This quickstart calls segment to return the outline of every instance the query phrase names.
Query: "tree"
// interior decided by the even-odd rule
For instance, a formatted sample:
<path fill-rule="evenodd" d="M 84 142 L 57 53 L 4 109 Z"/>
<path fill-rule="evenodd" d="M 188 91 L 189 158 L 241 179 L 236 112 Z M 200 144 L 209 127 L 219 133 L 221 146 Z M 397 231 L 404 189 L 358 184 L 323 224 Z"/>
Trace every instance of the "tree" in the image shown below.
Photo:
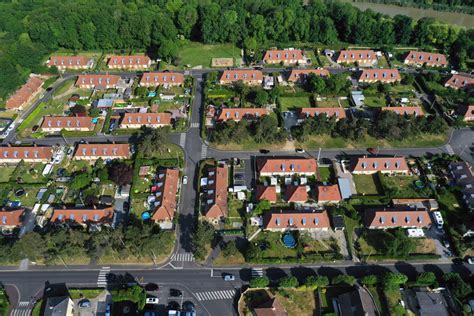
<path fill-rule="evenodd" d="M 340 285 L 345 284 L 350 286 L 354 286 L 356 284 L 357 280 L 354 276 L 348 275 L 342 274 L 344 275 L 338 275 L 333 278 L 332 277 L 331 283 L 335 285 Z"/>
<path fill-rule="evenodd" d="M 198 221 L 197 226 L 194 233 L 192 242 L 194 257 L 199 260 L 204 260 L 207 253 L 207 249 L 211 244 L 214 239 L 215 230 L 213 226 L 209 223 L 205 221 Z"/>
<path fill-rule="evenodd" d="M 168 130 L 164 128 L 150 129 L 152 128 L 143 128 L 143 132 L 138 142 L 137 147 L 137 154 L 138 158 L 154 158 L 158 156 L 166 151 L 166 145 L 169 144 L 169 137 Z M 156 145 L 159 144 L 159 146 Z"/>
<path fill-rule="evenodd" d="M 319 276 L 310 276 L 306 278 L 305 284 L 306 286 L 314 289 L 327 287 L 329 284 L 329 280 L 327 276 L 317 275 Z"/>
<path fill-rule="evenodd" d="M 226 243 L 225 244 L 222 249 L 222 251 L 225 257 L 229 257 L 234 256 L 238 253 L 238 250 L 234 241 L 230 241 Z"/>
<path fill-rule="evenodd" d="M 118 185 L 123 186 L 131 183 L 133 178 L 133 169 L 132 165 L 130 165 L 124 162 L 115 161 L 109 166 L 108 171 L 109 179 Z"/>
<path fill-rule="evenodd" d="M 432 286 L 436 281 L 436 277 L 434 273 L 432 272 L 423 272 L 418 275 L 416 280 L 416 284 L 420 286 Z"/>
<path fill-rule="evenodd" d="M 91 107 L 89 111 L 89 115 L 94 118 L 98 117 L 100 114 L 100 110 L 96 107 Z"/>
<path fill-rule="evenodd" d="M 84 115 L 88 112 L 87 111 L 86 107 L 80 104 L 77 104 L 70 108 L 72 114 L 77 115 Z"/>
<path fill-rule="evenodd" d="M 378 283 L 378 279 L 376 275 L 366 275 L 368 276 L 364 276 L 361 280 L 362 283 L 367 286 L 372 286 L 377 284 Z"/>
<path fill-rule="evenodd" d="M 70 188 L 73 190 L 80 190 L 88 186 L 92 180 L 92 178 L 90 174 L 86 173 L 81 173 L 79 174 L 75 174 L 70 184 Z"/>
<path fill-rule="evenodd" d="M 252 288 L 267 288 L 270 283 L 270 281 L 268 277 L 264 276 L 260 277 L 256 277 L 251 279 L 249 283 L 249 286 Z"/>
<path fill-rule="evenodd" d="M 260 89 L 256 92 L 255 96 L 255 100 L 254 101 L 257 105 L 262 106 L 266 105 L 268 101 L 268 93 L 264 90 Z"/>
<path fill-rule="evenodd" d="M 271 203 L 267 200 L 264 199 L 264 200 L 259 201 L 255 208 L 253 212 L 255 216 L 259 216 L 263 214 L 266 210 L 267 211 L 271 209 Z"/>
<path fill-rule="evenodd" d="M 394 290 L 398 289 L 400 285 L 404 284 L 408 281 L 408 277 L 404 274 L 400 273 L 388 272 L 389 273 L 385 273 L 382 277 L 382 284 L 385 290 Z"/>
<path fill-rule="evenodd" d="M 465 282 L 458 273 L 451 272 L 443 275 L 443 280 L 447 285 L 451 291 L 458 300 L 462 301 L 469 295 L 472 290 L 471 285 L 470 287 L 469 283 Z"/>
<path fill-rule="evenodd" d="M 326 81 L 320 76 L 316 74 L 312 73 L 311 73 L 307 76 L 306 83 L 307 81 L 308 91 L 313 92 L 321 94 L 326 92 Z"/>
<path fill-rule="evenodd" d="M 294 288 L 298 287 L 299 283 L 296 277 L 292 276 L 285 276 L 287 277 L 283 277 L 279 280 L 278 284 L 280 288 Z"/>

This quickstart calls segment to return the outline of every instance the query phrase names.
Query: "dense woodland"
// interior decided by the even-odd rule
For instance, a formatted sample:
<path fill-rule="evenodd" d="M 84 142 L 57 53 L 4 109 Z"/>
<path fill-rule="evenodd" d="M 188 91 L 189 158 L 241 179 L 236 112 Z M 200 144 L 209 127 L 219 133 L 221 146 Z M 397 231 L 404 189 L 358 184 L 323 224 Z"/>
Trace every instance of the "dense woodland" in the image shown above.
<path fill-rule="evenodd" d="M 282 46 L 298 42 L 331 44 L 341 42 L 379 46 L 403 45 L 412 44 L 427 48 L 436 48 L 451 54 L 453 63 L 463 65 L 468 54 L 474 54 L 473 41 L 474 30 L 467 31 L 430 19 L 422 19 L 415 23 L 411 18 L 404 16 L 389 17 L 369 10 L 362 12 L 349 4 L 332 1 L 314 0 L 310 1 L 296 0 L 210 0 L 206 1 L 190 0 L 125 0 L 121 1 L 65 0 L 61 1 L 51 0 L 20 0 L 0 2 L 0 99 L 23 83 L 30 72 L 42 73 L 48 70 L 40 63 L 45 60 L 47 54 L 61 48 L 73 50 L 122 50 L 126 52 L 134 49 L 147 50 L 151 55 L 171 59 L 176 58 L 178 51 L 177 42 L 181 39 L 190 39 L 206 43 L 231 42 L 245 48 L 252 49 L 275 45 Z"/>

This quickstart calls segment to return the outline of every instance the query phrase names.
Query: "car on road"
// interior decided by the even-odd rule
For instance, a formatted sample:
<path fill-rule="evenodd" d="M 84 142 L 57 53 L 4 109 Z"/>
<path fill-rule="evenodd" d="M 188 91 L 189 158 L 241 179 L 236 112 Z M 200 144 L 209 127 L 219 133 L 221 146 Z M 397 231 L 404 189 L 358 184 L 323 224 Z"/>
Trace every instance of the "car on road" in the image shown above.
<path fill-rule="evenodd" d="M 78 304 L 80 309 L 81 308 L 86 308 L 91 307 L 91 303 L 90 300 L 86 299 L 81 300 Z"/>
<path fill-rule="evenodd" d="M 9 132 L 7 131 L 3 133 L 2 136 L 4 138 L 6 138 L 9 134 Z"/>
<path fill-rule="evenodd" d="M 224 281 L 235 281 L 235 276 L 232 274 L 225 274 L 224 277 Z"/>
<path fill-rule="evenodd" d="M 111 316 L 111 304 L 107 304 L 105 314 L 105 316 Z"/>
<path fill-rule="evenodd" d="M 182 184 L 185 185 L 188 183 L 188 177 L 187 176 L 183 176 L 182 180 Z"/>
<path fill-rule="evenodd" d="M 269 150 L 265 149 L 261 149 L 258 151 L 262 154 L 266 154 L 270 152 Z"/>
<path fill-rule="evenodd" d="M 243 180 L 244 179 L 244 175 L 242 174 L 235 174 L 234 178 L 238 180 Z"/>
<path fill-rule="evenodd" d="M 444 239 L 442 242 L 443 244 L 446 248 L 450 248 L 450 245 L 448 240 Z"/>
<path fill-rule="evenodd" d="M 297 153 L 305 153 L 305 150 L 301 148 L 296 148 L 295 151 Z"/>
<path fill-rule="evenodd" d="M 159 303 L 159 299 L 155 297 L 147 297 L 146 300 L 146 304 L 157 304 Z"/>
<path fill-rule="evenodd" d="M 127 201 L 126 200 L 123 204 L 123 210 L 124 212 L 128 212 L 130 208 L 130 203 Z"/>
<path fill-rule="evenodd" d="M 195 311 L 195 307 L 194 303 L 193 303 L 189 301 L 185 301 L 182 305 L 182 310 L 185 312 L 193 312 Z"/>
<path fill-rule="evenodd" d="M 156 283 L 149 283 L 145 285 L 145 290 L 148 291 L 158 291 L 159 287 Z"/>
<path fill-rule="evenodd" d="M 377 153 L 377 149 L 375 148 L 369 147 L 368 149 L 367 147 L 367 152 L 369 152 L 371 154 L 376 154 Z"/>
<path fill-rule="evenodd" d="M 471 257 L 467 258 L 467 263 L 471 265 L 474 265 L 474 257 Z"/>
<path fill-rule="evenodd" d="M 182 296 L 182 292 L 181 291 L 177 289 L 171 288 L 169 291 L 169 296 L 172 297 L 180 297 Z"/>

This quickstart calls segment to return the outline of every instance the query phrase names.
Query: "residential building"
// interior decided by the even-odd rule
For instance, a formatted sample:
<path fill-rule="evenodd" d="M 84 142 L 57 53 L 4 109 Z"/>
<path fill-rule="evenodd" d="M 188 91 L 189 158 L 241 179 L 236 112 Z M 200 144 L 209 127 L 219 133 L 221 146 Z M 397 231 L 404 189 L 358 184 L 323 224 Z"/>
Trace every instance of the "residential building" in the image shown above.
<path fill-rule="evenodd" d="M 185 79 L 183 74 L 174 72 L 147 72 L 142 75 L 142 76 L 138 85 L 146 87 L 154 86 L 162 86 L 167 87 L 176 86 L 180 86 L 184 84 Z"/>
<path fill-rule="evenodd" d="M 337 297 L 337 302 L 339 306 L 340 316 L 377 316 L 378 314 L 377 309 L 369 293 L 363 288 L 359 286 L 349 292 L 341 294 Z"/>
<path fill-rule="evenodd" d="M 290 203 L 292 202 L 295 203 L 303 203 L 307 201 L 308 199 L 308 195 L 309 187 L 308 187 L 304 185 L 287 185 L 286 187 L 285 196 L 285 200 Z"/>
<path fill-rule="evenodd" d="M 405 157 L 359 157 L 352 161 L 352 174 L 373 174 L 379 172 L 386 174 L 408 174 L 410 170 L 406 161 Z"/>
<path fill-rule="evenodd" d="M 78 225 L 84 226 L 93 225 L 102 225 L 109 226 L 112 224 L 114 213 L 113 207 L 109 207 L 100 209 L 94 208 L 75 208 L 71 209 L 65 208 L 55 208 L 51 217 L 50 222 L 54 224 L 64 224 L 73 226 Z"/>
<path fill-rule="evenodd" d="M 93 117 L 83 117 L 57 116 L 47 116 L 43 118 L 41 126 L 41 130 L 48 133 L 51 132 L 60 132 L 61 130 L 72 131 L 93 131 L 96 125 L 93 121 Z"/>
<path fill-rule="evenodd" d="M 257 185 L 256 188 L 256 200 L 258 201 L 267 200 L 272 203 L 278 202 L 277 201 L 277 190 L 276 186 Z"/>
<path fill-rule="evenodd" d="M 318 203 L 322 204 L 331 203 L 339 203 L 342 199 L 341 192 L 340 194 L 339 186 L 336 184 L 332 185 L 318 185 L 317 188 L 317 197 Z"/>
<path fill-rule="evenodd" d="M 179 169 L 168 169 L 161 170 L 158 174 L 157 183 L 157 190 L 155 193 L 156 199 L 155 204 L 156 208 L 151 218 L 156 222 L 170 222 L 174 219 L 174 215 L 177 209 L 177 202 L 179 175 Z"/>
<path fill-rule="evenodd" d="M 316 69 L 292 69 L 290 74 L 288 78 L 288 81 L 293 83 L 300 82 L 305 82 L 307 77 L 311 74 L 314 74 L 318 76 L 325 77 L 329 76 L 329 71 L 323 68 L 320 68 Z"/>
<path fill-rule="evenodd" d="M 310 231 L 315 230 L 321 230 L 325 231 L 330 229 L 330 223 L 328 215 L 326 211 L 307 211 L 303 212 L 291 210 L 285 211 L 282 210 L 278 211 L 269 211 L 264 214 L 263 223 L 263 228 L 266 230 L 275 231 L 298 230 Z"/>
<path fill-rule="evenodd" d="M 206 219 L 216 222 L 222 219 L 227 217 L 228 213 L 227 197 L 228 195 L 227 191 L 228 187 L 228 169 L 227 165 L 224 164 L 209 168 L 207 179 L 207 188 L 205 200 L 205 205 L 204 210 Z"/>
<path fill-rule="evenodd" d="M 289 176 L 297 174 L 302 175 L 312 176 L 316 174 L 317 168 L 317 164 L 315 159 L 309 158 L 305 158 L 295 157 L 293 158 L 261 158 L 257 159 L 256 164 L 257 172 L 260 177 L 271 176 Z"/>
<path fill-rule="evenodd" d="M 67 69 L 91 69 L 94 64 L 94 60 L 85 56 L 51 56 L 48 61 L 47 64 L 48 67 L 55 67 L 61 71 Z"/>
<path fill-rule="evenodd" d="M 260 70 L 246 69 L 239 70 L 233 69 L 235 70 L 224 70 L 220 78 L 220 84 L 224 85 L 233 83 L 239 81 L 241 81 L 246 84 L 251 85 L 261 85 L 263 81 L 263 74 Z"/>
<path fill-rule="evenodd" d="M 216 120 L 223 122 L 231 120 L 238 122 L 243 119 L 248 120 L 255 120 L 261 117 L 269 114 L 269 110 L 265 108 L 222 108 Z"/>
<path fill-rule="evenodd" d="M 409 115 L 420 116 L 424 116 L 424 113 L 422 108 L 418 106 L 394 106 L 396 107 L 390 106 L 392 107 L 382 107 L 382 111 L 390 111 L 395 113 L 399 115 Z"/>
<path fill-rule="evenodd" d="M 432 222 L 428 212 L 426 209 L 415 209 L 407 207 L 408 208 L 401 208 L 373 209 L 365 210 L 364 214 L 365 216 L 365 226 L 371 229 L 384 229 L 401 227 L 402 228 L 428 228 L 431 226 Z"/>
<path fill-rule="evenodd" d="M 362 91 L 351 91 L 351 99 L 356 108 L 361 108 L 363 105 L 364 107 L 365 97 Z"/>
<path fill-rule="evenodd" d="M 41 87 L 43 82 L 40 78 L 31 76 L 26 83 L 12 95 L 7 99 L 6 104 L 6 109 L 15 109 L 20 110 L 29 102 L 41 91 Z"/>
<path fill-rule="evenodd" d="M 422 316 L 447 316 L 451 315 L 450 309 L 448 304 L 442 292 L 437 292 L 431 291 L 427 289 L 420 289 L 416 291 L 416 299 L 417 303 L 416 305 L 417 309 L 415 314 Z"/>
<path fill-rule="evenodd" d="M 377 58 L 376 53 L 372 50 L 341 50 L 336 60 L 337 63 L 351 64 L 356 62 L 362 65 L 373 65 L 377 63 Z"/>
<path fill-rule="evenodd" d="M 49 297 L 46 299 L 43 316 L 74 316 L 74 303 L 69 296 L 58 296 L 56 297 Z"/>
<path fill-rule="evenodd" d="M 426 65 L 430 67 L 447 67 L 447 60 L 445 55 L 437 53 L 433 53 L 418 51 L 410 51 L 406 56 L 403 63 L 410 65 L 416 65 L 421 66 Z"/>
<path fill-rule="evenodd" d="M 116 88 L 119 81 L 121 77 L 116 75 L 100 74 L 88 74 L 84 75 L 79 75 L 76 81 L 75 85 L 80 88 L 91 89 L 105 89 Z"/>
<path fill-rule="evenodd" d="M 286 49 L 280 50 L 274 49 L 276 50 L 267 50 L 263 58 L 263 62 L 266 64 L 281 64 L 279 63 L 288 64 L 306 64 L 306 59 L 302 50 L 296 49 Z"/>
<path fill-rule="evenodd" d="M 458 90 L 459 89 L 467 90 L 471 90 L 474 89 L 474 78 L 473 78 L 466 76 L 455 74 L 448 79 L 445 84 L 445 87 L 447 87 Z"/>
<path fill-rule="evenodd" d="M 5 209 L 1 209 L 0 212 L 0 229 L 3 230 L 13 230 L 13 229 L 21 227 L 23 225 L 23 221 L 25 213 L 25 209 L 24 208 L 20 208 L 20 209 L 9 210 Z"/>
<path fill-rule="evenodd" d="M 462 110 L 463 121 L 466 122 L 471 123 L 469 122 L 474 122 L 474 105 L 471 105 L 464 107 Z"/>
<path fill-rule="evenodd" d="M 100 158 L 104 160 L 113 159 L 126 159 L 131 156 L 129 144 L 118 144 L 114 143 L 110 144 L 98 143 L 92 144 L 79 144 L 74 154 L 74 159 L 79 160 L 96 160 Z"/>
<path fill-rule="evenodd" d="M 373 83 L 377 82 L 386 83 L 391 83 L 400 82 L 401 78 L 398 69 L 364 69 L 361 74 L 358 80 L 359 82 L 368 83 Z"/>
<path fill-rule="evenodd" d="M 315 107 L 313 108 L 301 108 L 299 115 L 298 122 L 300 123 L 307 119 L 307 118 L 312 117 L 318 116 L 324 114 L 328 117 L 336 116 L 336 120 L 346 118 L 346 114 L 344 108 L 336 107 Z"/>
<path fill-rule="evenodd" d="M 108 68 L 113 69 L 145 69 L 151 67 L 151 60 L 148 56 L 142 55 L 131 55 L 129 56 L 111 56 L 108 60 L 107 64 Z"/>
<path fill-rule="evenodd" d="M 119 128 L 137 129 L 143 126 L 154 128 L 162 127 L 171 125 L 171 121 L 172 113 L 125 113 L 120 123 Z"/>
<path fill-rule="evenodd" d="M 288 314 L 283 306 L 276 297 L 274 297 L 262 303 L 254 308 L 254 312 L 255 316 L 288 316 Z"/>
<path fill-rule="evenodd" d="M 11 146 L 7 147 L 0 147 L 0 163 L 17 163 L 23 160 L 26 162 L 38 162 L 47 163 L 51 161 L 52 155 L 52 148 L 49 146 L 40 147 L 38 146 L 24 146 L 14 147 Z"/>
<path fill-rule="evenodd" d="M 449 167 L 453 178 L 456 184 L 460 187 L 462 194 L 462 198 L 466 206 L 470 210 L 474 210 L 474 171 L 471 165 L 466 162 L 462 161 L 460 162 L 454 162 L 450 163 Z"/>

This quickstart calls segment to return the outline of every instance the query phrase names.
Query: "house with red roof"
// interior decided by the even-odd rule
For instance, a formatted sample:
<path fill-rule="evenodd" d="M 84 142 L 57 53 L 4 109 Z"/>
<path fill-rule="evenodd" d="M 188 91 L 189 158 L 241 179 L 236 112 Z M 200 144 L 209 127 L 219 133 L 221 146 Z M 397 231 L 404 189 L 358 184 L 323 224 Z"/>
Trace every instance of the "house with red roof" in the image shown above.
<path fill-rule="evenodd" d="M 329 71 L 323 68 L 320 68 L 316 69 L 292 69 L 290 74 L 288 78 L 288 82 L 290 82 L 294 83 L 298 82 L 302 83 L 306 81 L 306 79 L 310 74 L 314 74 L 317 76 L 325 77 L 329 76 Z"/>
<path fill-rule="evenodd" d="M 299 112 L 298 123 L 300 124 L 306 119 L 324 114 L 328 117 L 332 117 L 335 116 L 337 121 L 340 119 L 346 118 L 346 114 L 344 108 L 336 107 L 316 107 L 312 108 L 301 108 Z"/>
<path fill-rule="evenodd" d="M 335 204 L 340 202 L 342 199 L 338 184 L 333 184 L 335 185 L 318 185 L 316 189 L 317 191 L 317 199 L 319 204 L 326 204 L 331 203 Z"/>
<path fill-rule="evenodd" d="M 93 131 L 96 125 L 93 121 L 92 117 L 85 116 L 81 117 L 77 116 L 73 117 L 69 116 L 46 116 L 43 118 L 40 129 L 44 132 L 49 133 L 60 132 L 61 130 L 72 131 Z"/>
<path fill-rule="evenodd" d="M 230 120 L 238 122 L 242 120 L 242 119 L 247 120 L 255 120 L 270 113 L 269 109 L 263 108 L 222 108 L 219 113 L 217 117 L 217 121 L 220 122 L 230 121 Z"/>
<path fill-rule="evenodd" d="M 60 224 L 72 226 L 83 226 L 85 227 L 91 225 L 105 226 L 109 226 L 113 223 L 114 211 L 113 207 L 108 207 L 100 209 L 96 208 L 75 208 L 71 209 L 65 208 L 55 208 L 51 217 L 49 221 L 53 224 Z"/>
<path fill-rule="evenodd" d="M 254 307 L 254 312 L 255 316 L 288 316 L 288 314 L 284 307 L 277 298 L 278 297 L 274 297 Z"/>
<path fill-rule="evenodd" d="M 123 144 L 113 143 L 109 144 L 101 143 L 95 143 L 91 144 L 78 144 L 73 158 L 76 160 L 85 160 L 94 161 L 100 158 L 104 160 L 113 159 L 127 159 L 131 156 L 129 143 Z"/>
<path fill-rule="evenodd" d="M 1 209 L 0 212 L 0 229 L 3 231 L 10 231 L 16 228 L 23 226 L 23 221 L 25 214 L 25 210 L 26 209 L 22 208 L 21 209 L 9 210 L 5 209 Z"/>
<path fill-rule="evenodd" d="M 293 64 L 306 64 L 306 59 L 302 50 L 296 49 L 283 49 L 281 50 L 275 49 L 273 50 L 267 50 L 263 58 L 263 62 L 266 64 L 278 64 L 282 63 L 286 65 Z"/>
<path fill-rule="evenodd" d="M 373 174 L 379 172 L 386 174 L 402 174 L 406 175 L 409 174 L 410 170 L 406 161 L 405 157 L 360 157 L 353 160 L 352 163 L 352 174 Z"/>
<path fill-rule="evenodd" d="M 111 56 L 108 60 L 107 65 L 109 69 L 145 69 L 151 67 L 151 60 L 148 56 L 142 55 L 131 55 L 127 56 Z"/>
<path fill-rule="evenodd" d="M 153 86 L 151 87 L 160 86 L 168 87 L 177 86 L 183 86 L 185 79 L 183 74 L 175 72 L 147 72 L 142 75 L 139 84 L 141 86 L 148 87 Z"/>
<path fill-rule="evenodd" d="M 295 157 L 293 158 L 258 158 L 256 162 L 256 166 L 257 172 L 260 177 L 273 176 L 289 176 L 298 174 L 303 175 L 311 176 L 316 174 L 317 170 L 317 164 L 315 159 L 309 158 L 305 158 Z"/>
<path fill-rule="evenodd" d="M 118 127 L 122 129 L 128 128 L 126 129 L 137 129 L 143 126 L 154 128 L 162 127 L 171 125 L 171 121 L 172 115 L 171 113 L 142 113 L 136 112 L 138 113 L 125 113 Z"/>
<path fill-rule="evenodd" d="M 152 216 L 153 220 L 158 223 L 165 223 L 169 224 L 173 221 L 175 213 L 177 209 L 177 198 L 178 192 L 179 174 L 179 170 L 167 168 L 168 169 L 161 170 L 158 174 L 156 186 L 157 186 L 157 190 L 155 193 L 156 198 L 155 203 L 156 207 Z"/>
<path fill-rule="evenodd" d="M 410 51 L 406 56 L 404 60 L 404 64 L 411 65 L 422 66 L 426 64 L 427 66 L 432 67 L 447 67 L 447 60 L 445 55 L 437 53 L 433 53 L 420 51 Z"/>
<path fill-rule="evenodd" d="M 51 56 L 48 61 L 47 64 L 48 67 L 55 67 L 61 71 L 67 69 L 91 69 L 94 64 L 94 60 L 85 56 Z"/>
<path fill-rule="evenodd" d="M 304 185 L 288 185 L 286 186 L 285 195 L 285 201 L 289 202 L 289 203 L 293 202 L 294 203 L 303 203 L 307 201 L 308 201 L 308 197 L 309 185 L 308 187 Z"/>
<path fill-rule="evenodd" d="M 393 83 L 401 81 L 401 77 L 399 73 L 398 69 L 364 69 L 361 74 L 358 80 L 361 83 L 374 83 L 378 82 L 387 83 Z"/>
<path fill-rule="evenodd" d="M 399 115 L 405 115 L 424 116 L 424 113 L 422 108 L 418 106 L 393 106 L 389 107 L 382 107 L 381 110 L 384 111 L 388 111 L 393 112 Z"/>
<path fill-rule="evenodd" d="M 462 108 L 464 109 L 461 109 L 462 113 L 464 123 L 465 122 L 474 122 L 474 105 L 470 105 L 468 106 Z"/>
<path fill-rule="evenodd" d="M 6 104 L 6 109 L 15 109 L 20 110 L 28 103 L 41 91 L 41 87 L 43 82 L 40 78 L 31 76 L 26 83 L 12 95 L 7 99 Z"/>
<path fill-rule="evenodd" d="M 121 77 L 116 75 L 102 74 L 87 74 L 83 75 L 79 75 L 76 81 L 75 85 L 80 88 L 91 89 L 105 89 L 116 88 L 119 81 Z"/>
<path fill-rule="evenodd" d="M 263 229 L 266 230 L 280 232 L 290 230 L 313 231 L 326 231 L 330 229 L 330 222 L 327 211 L 304 211 L 304 212 L 292 210 L 280 211 L 273 210 L 265 213 L 263 217 Z"/>
<path fill-rule="evenodd" d="M 227 165 L 224 164 L 209 168 L 207 176 L 207 183 L 204 206 L 204 210 L 205 218 L 213 223 L 217 223 L 228 216 L 228 207 L 227 203 L 228 191 L 228 169 Z"/>
<path fill-rule="evenodd" d="M 474 89 L 474 78 L 473 78 L 466 76 L 455 74 L 446 81 L 445 86 L 456 90 L 461 89 L 466 90 L 470 90 Z"/>
<path fill-rule="evenodd" d="M 51 161 L 52 157 L 52 147 L 48 146 L 9 146 L 7 147 L 0 147 L 0 163 L 10 163 L 15 164 L 21 161 L 30 162 L 36 162 L 47 163 Z"/>
<path fill-rule="evenodd" d="M 266 200 L 272 203 L 278 202 L 277 201 L 277 190 L 276 186 L 257 185 L 256 188 L 256 200 L 259 201 Z"/>
<path fill-rule="evenodd" d="M 376 53 L 372 50 L 341 50 L 336 60 L 337 64 L 349 64 L 357 62 L 361 65 L 373 65 L 377 63 L 377 58 Z"/>
<path fill-rule="evenodd" d="M 429 228 L 432 223 L 429 213 L 426 209 L 400 208 L 376 209 L 365 210 L 364 217 L 365 226 L 370 229 L 384 229 L 401 227 L 402 228 Z"/>
<path fill-rule="evenodd" d="M 231 84 L 236 82 L 241 81 L 246 84 L 251 85 L 261 85 L 263 81 L 263 75 L 262 71 L 258 70 L 250 69 L 235 69 L 231 70 L 224 70 L 221 76 L 219 81 L 221 85 Z"/>

